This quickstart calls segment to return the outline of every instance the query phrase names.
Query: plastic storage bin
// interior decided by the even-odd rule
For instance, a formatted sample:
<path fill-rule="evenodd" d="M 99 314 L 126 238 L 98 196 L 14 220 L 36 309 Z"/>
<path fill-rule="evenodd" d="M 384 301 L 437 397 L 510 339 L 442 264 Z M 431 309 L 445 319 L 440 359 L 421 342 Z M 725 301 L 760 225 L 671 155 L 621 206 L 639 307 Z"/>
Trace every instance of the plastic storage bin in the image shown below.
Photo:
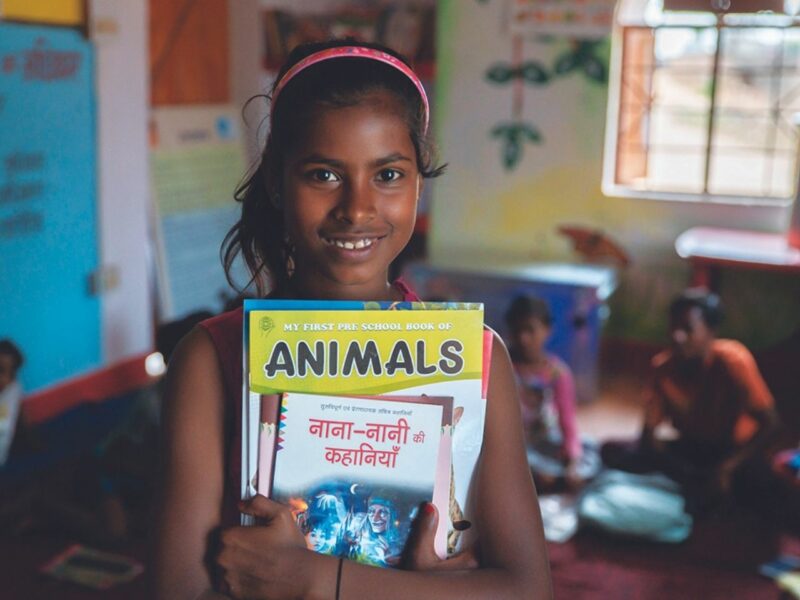
<path fill-rule="evenodd" d="M 538 296 L 549 303 L 553 317 L 553 330 L 546 349 L 562 358 L 572 368 L 575 379 L 577 400 L 581 403 L 591 402 L 597 394 L 597 371 L 600 331 L 607 314 L 606 301 L 616 286 L 616 275 L 612 268 L 603 266 L 539 263 L 509 266 L 475 267 L 437 267 L 421 263 L 406 266 L 403 275 L 424 300 L 484 302 L 486 324 L 508 339 L 503 316 L 511 301 L 518 295 Z"/>

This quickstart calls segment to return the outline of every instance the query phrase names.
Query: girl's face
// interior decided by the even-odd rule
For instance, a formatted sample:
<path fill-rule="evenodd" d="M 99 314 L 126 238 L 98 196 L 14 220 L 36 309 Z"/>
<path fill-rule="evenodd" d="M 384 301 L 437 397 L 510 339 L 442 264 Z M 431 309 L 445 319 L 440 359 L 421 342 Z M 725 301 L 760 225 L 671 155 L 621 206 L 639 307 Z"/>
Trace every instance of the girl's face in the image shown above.
<path fill-rule="evenodd" d="M 397 99 L 390 92 L 375 92 L 356 105 L 340 108 L 318 108 L 309 119 L 304 137 L 286 157 L 283 186 L 286 230 L 295 249 L 294 292 L 315 297 L 370 300 L 391 299 L 391 289 L 387 282 L 389 265 L 406 245 L 413 231 L 421 182 L 414 147 Z"/>
<path fill-rule="evenodd" d="M 512 343 L 526 361 L 533 361 L 538 359 L 543 355 L 545 345 L 552 329 L 537 317 L 528 317 L 518 323 L 512 332 Z"/>

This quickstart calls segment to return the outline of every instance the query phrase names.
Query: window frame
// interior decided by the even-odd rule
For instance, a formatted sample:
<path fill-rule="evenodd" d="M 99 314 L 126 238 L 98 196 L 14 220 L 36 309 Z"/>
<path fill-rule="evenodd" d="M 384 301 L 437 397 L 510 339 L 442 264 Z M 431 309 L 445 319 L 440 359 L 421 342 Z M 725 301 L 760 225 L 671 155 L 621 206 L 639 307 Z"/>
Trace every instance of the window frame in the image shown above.
<path fill-rule="evenodd" d="M 621 134 L 619 130 L 623 89 L 625 38 L 626 31 L 632 29 L 648 30 L 652 32 L 665 28 L 717 28 L 717 38 L 713 70 L 709 77 L 716 78 L 718 71 L 716 65 L 721 55 L 720 40 L 724 29 L 768 27 L 775 28 L 784 27 L 800 28 L 800 20 L 785 15 L 777 16 L 768 24 L 736 24 L 735 15 L 704 13 L 645 13 L 646 0 L 636 0 L 640 14 L 636 15 L 628 3 L 622 0 L 618 6 L 613 26 L 610 61 L 601 190 L 608 197 L 707 204 L 750 206 L 768 208 L 774 207 L 783 208 L 791 206 L 800 191 L 800 143 L 798 143 L 798 155 L 795 159 L 794 194 L 786 197 L 776 197 L 711 193 L 707 191 L 689 192 L 639 189 L 617 181 L 619 165 L 617 150 Z M 712 155 L 713 115 L 720 108 L 713 94 L 706 115 L 709 121 L 709 130 L 706 140 L 704 172 L 704 187 L 708 186 L 709 162 Z M 735 17 L 732 23 L 725 23 L 725 18 Z M 800 121 L 794 125 L 800 129 Z"/>

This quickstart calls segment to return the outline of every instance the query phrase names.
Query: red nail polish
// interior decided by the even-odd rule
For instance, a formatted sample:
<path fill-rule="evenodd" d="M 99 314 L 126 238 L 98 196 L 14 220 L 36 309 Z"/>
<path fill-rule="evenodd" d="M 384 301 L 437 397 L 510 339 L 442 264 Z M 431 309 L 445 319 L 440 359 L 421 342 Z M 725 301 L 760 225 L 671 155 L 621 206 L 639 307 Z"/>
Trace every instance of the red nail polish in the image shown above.
<path fill-rule="evenodd" d="M 435 511 L 434 505 L 430 502 L 426 502 L 424 505 L 423 509 L 426 515 L 433 515 Z"/>

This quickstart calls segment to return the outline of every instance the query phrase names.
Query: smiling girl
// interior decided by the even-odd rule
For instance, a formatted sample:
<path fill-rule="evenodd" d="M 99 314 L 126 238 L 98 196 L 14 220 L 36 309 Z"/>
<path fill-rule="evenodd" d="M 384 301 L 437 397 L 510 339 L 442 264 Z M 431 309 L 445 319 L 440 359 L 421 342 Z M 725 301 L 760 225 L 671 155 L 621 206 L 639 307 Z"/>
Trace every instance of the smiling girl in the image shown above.
<path fill-rule="evenodd" d="M 479 545 L 450 560 L 438 560 L 432 546 L 438 516 L 432 504 L 424 505 L 407 548 L 407 570 L 374 568 L 310 551 L 288 508 L 261 496 L 239 504 L 242 309 L 205 321 L 184 339 L 170 364 L 165 396 L 163 473 L 153 569 L 156 597 L 167 599 L 215 597 L 220 593 L 236 598 L 383 599 L 551 598 L 551 584 L 537 499 L 526 462 L 515 383 L 508 354 L 498 338 L 493 345 L 483 448 L 471 491 Z M 295 48 L 278 75 L 271 97 L 271 131 L 259 166 L 237 194 L 243 214 L 224 242 L 226 270 L 241 252 L 260 294 L 276 298 L 382 301 L 418 299 L 402 281 L 389 281 L 389 267 L 412 236 L 423 179 L 440 175 L 442 168 L 434 168 L 426 138 L 429 116 L 428 101 L 420 81 L 402 58 L 380 46 L 338 41 Z M 257 518 L 257 527 L 237 527 L 239 510 Z"/>

